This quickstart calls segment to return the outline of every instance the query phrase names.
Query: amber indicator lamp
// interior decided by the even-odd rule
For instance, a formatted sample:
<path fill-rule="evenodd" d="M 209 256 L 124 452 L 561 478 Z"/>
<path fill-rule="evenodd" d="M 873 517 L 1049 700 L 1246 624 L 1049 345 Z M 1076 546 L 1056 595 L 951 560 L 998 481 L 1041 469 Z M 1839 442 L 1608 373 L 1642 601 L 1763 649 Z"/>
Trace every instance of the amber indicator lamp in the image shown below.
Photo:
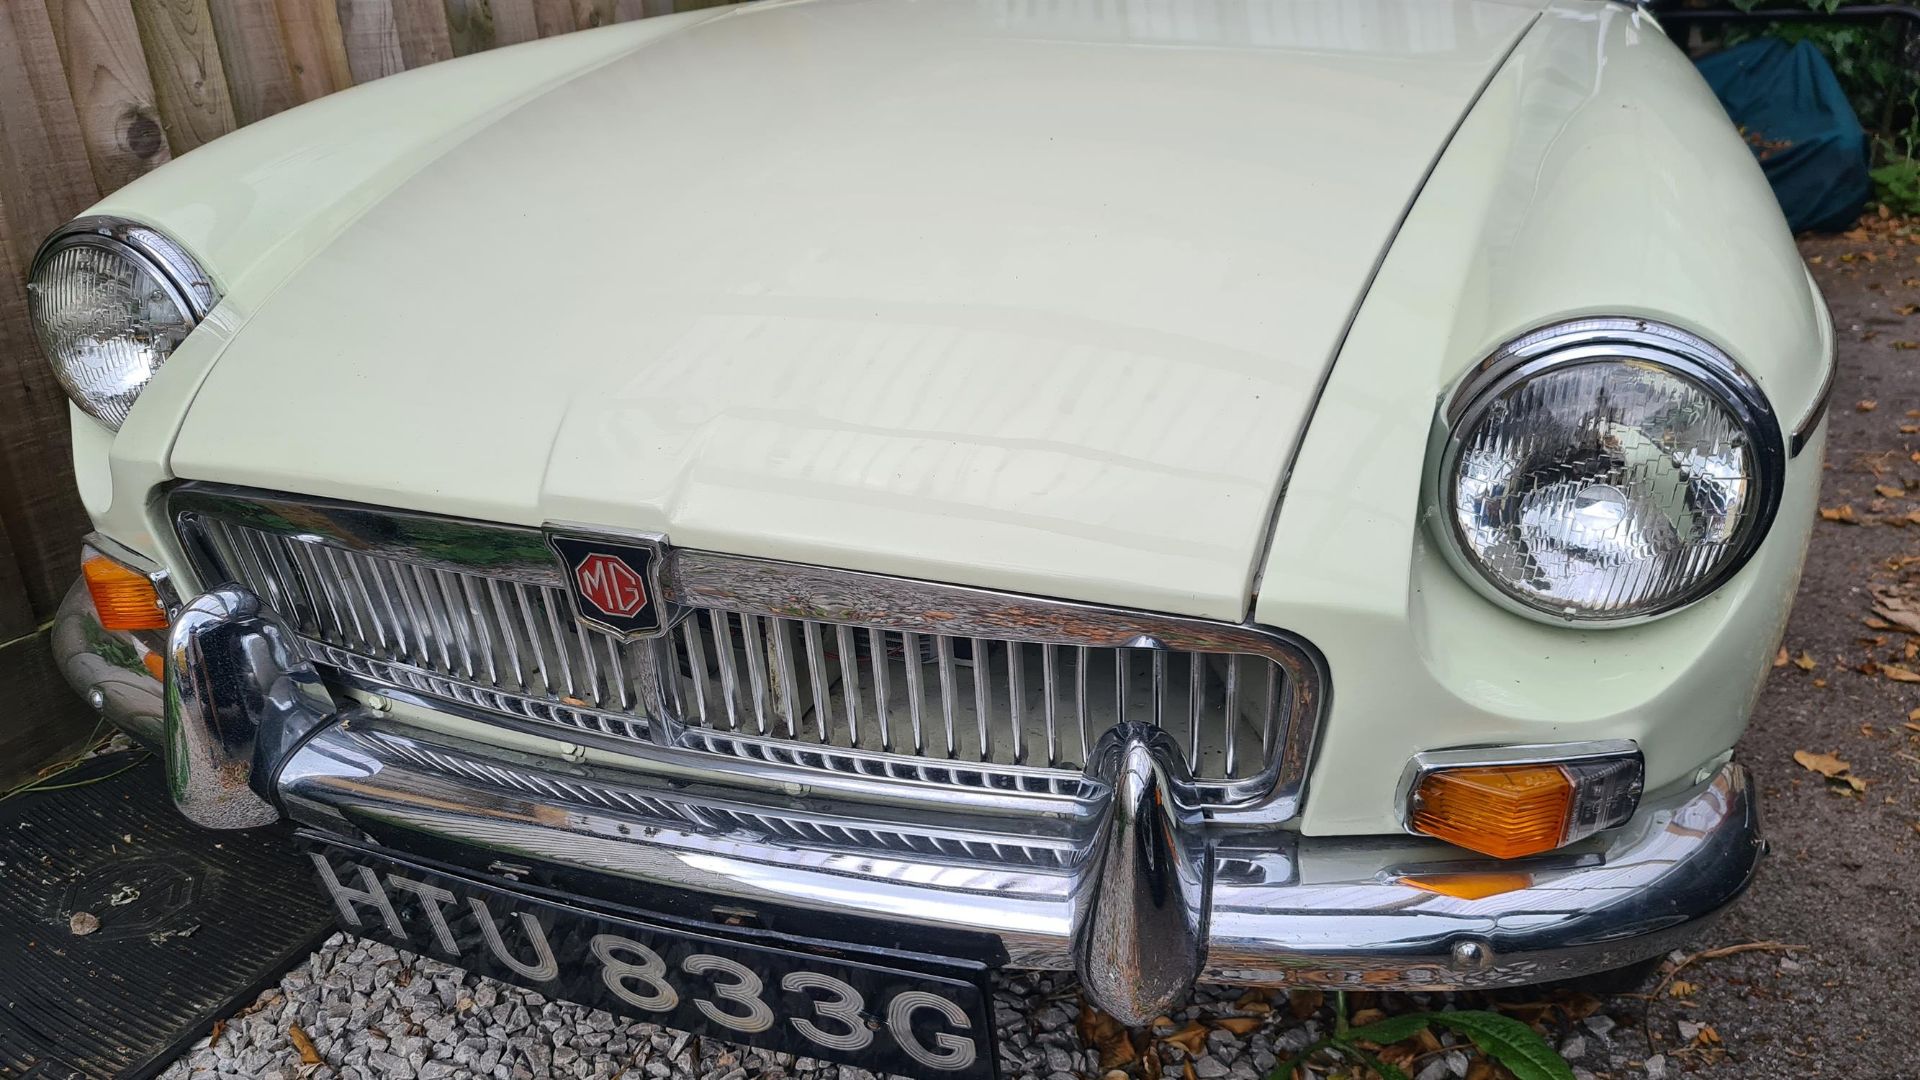
<path fill-rule="evenodd" d="M 103 629 L 115 631 L 164 630 L 168 625 L 166 613 L 153 584 L 146 576 L 100 554 L 89 554 L 82 562 L 83 575 Z"/>

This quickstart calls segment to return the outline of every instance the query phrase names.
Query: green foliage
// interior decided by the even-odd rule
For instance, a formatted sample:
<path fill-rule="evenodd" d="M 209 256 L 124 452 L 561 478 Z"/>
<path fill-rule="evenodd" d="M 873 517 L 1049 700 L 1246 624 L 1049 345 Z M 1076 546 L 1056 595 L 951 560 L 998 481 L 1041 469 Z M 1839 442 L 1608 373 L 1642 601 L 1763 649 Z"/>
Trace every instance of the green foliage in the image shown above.
<path fill-rule="evenodd" d="M 1329 1051 L 1349 1056 L 1370 1068 L 1382 1080 L 1407 1080 L 1402 1070 L 1382 1061 L 1358 1043 L 1385 1045 L 1405 1040 L 1429 1027 L 1444 1027 L 1466 1036 L 1483 1054 L 1509 1069 L 1518 1080 L 1573 1080 L 1572 1068 L 1538 1033 L 1523 1023 L 1497 1013 L 1485 1011 L 1426 1012 L 1402 1014 L 1359 1027 L 1347 1027 L 1345 997 L 1342 993 L 1337 1000 L 1335 1033 L 1313 1043 L 1269 1074 L 1268 1080 L 1290 1080 L 1295 1070 L 1318 1053 Z"/>
<path fill-rule="evenodd" d="M 1903 43 L 1913 23 L 1901 17 L 1870 21 L 1790 21 L 1728 24 L 1705 28 L 1713 47 L 1726 47 L 1767 34 L 1792 43 L 1806 41 L 1818 48 L 1829 61 L 1862 123 L 1873 140 L 1876 161 L 1887 162 L 1911 158 L 1920 153 L 1920 76 L 1902 59 Z M 1842 0 L 1732 0 L 1742 10 L 1832 12 Z"/>
<path fill-rule="evenodd" d="M 1870 174 L 1874 184 L 1877 198 L 1896 213 L 1904 215 L 1920 214 L 1920 162 L 1908 157 L 1901 157 L 1872 170 Z"/>

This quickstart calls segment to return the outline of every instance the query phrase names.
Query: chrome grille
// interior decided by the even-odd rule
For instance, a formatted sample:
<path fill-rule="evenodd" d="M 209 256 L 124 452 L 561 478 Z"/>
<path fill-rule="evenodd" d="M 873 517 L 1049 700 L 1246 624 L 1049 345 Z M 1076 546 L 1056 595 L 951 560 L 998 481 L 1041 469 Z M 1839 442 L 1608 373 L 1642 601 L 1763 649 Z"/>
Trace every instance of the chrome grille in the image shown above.
<path fill-rule="evenodd" d="M 671 631 L 669 677 L 663 679 L 669 711 L 690 728 L 709 733 L 783 738 L 796 743 L 980 764 L 1079 770 L 1102 733 L 1123 720 L 1145 720 L 1169 729 L 1180 743 L 1196 778 L 1246 780 L 1266 769 L 1280 722 L 1283 671 L 1268 658 L 1230 653 L 1175 652 L 1149 648 L 1097 648 L 918 633 L 711 609 L 696 611 Z"/>
<path fill-rule="evenodd" d="M 1021 795 L 1085 798 L 1098 790 L 1081 772 L 1103 733 L 1123 720 L 1155 723 L 1175 736 L 1204 799 L 1220 807 L 1260 803 L 1282 820 L 1295 811 L 1318 703 L 1317 672 L 1299 651 L 1265 632 L 707 553 L 672 550 L 665 591 L 689 612 L 663 637 L 628 643 L 577 624 L 557 566 L 538 531 L 189 486 L 171 496 L 176 523 L 203 582 L 233 581 L 254 591 L 297 627 L 315 660 L 359 681 L 451 701 L 477 711 L 645 745 L 868 778 Z"/>

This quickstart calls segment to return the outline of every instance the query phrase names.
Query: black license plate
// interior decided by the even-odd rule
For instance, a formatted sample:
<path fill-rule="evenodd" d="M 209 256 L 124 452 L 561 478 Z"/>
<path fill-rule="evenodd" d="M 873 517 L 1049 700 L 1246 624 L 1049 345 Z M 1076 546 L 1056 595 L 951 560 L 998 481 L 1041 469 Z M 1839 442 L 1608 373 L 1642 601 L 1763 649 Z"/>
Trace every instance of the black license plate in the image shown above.
<path fill-rule="evenodd" d="M 960 1080 L 991 1080 L 997 1069 L 984 967 L 914 956 L 912 969 L 742 941 L 662 923 L 616 918 L 328 844 L 308 844 L 321 885 L 351 931 L 557 997 L 703 1035 L 859 1066 L 869 1071 Z"/>

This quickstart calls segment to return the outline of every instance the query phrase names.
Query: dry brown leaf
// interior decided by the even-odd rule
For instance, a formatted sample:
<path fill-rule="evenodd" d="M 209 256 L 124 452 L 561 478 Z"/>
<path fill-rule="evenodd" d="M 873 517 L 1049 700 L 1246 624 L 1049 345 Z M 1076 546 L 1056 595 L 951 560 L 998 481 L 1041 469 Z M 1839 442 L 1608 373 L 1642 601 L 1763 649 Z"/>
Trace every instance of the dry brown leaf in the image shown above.
<path fill-rule="evenodd" d="M 1138 1055 L 1126 1027 L 1115 1018 L 1083 1001 L 1078 1024 L 1082 1042 L 1097 1049 L 1101 1069 L 1122 1068 L 1135 1060 Z"/>
<path fill-rule="evenodd" d="M 1793 660 L 1793 664 L 1797 667 L 1803 670 L 1810 671 L 1815 668 L 1816 663 L 1808 651 L 1803 650 L 1801 654 Z"/>
<path fill-rule="evenodd" d="M 1819 754 L 1804 750 L 1796 750 L 1793 755 L 1795 761 L 1803 767 L 1829 778 L 1836 777 L 1850 770 L 1851 764 L 1830 753 Z"/>
<path fill-rule="evenodd" d="M 1820 519 L 1847 523 L 1856 523 L 1856 518 L 1854 509 L 1850 503 L 1836 508 L 1820 507 L 1819 512 Z"/>
<path fill-rule="evenodd" d="M 1900 498 L 1904 496 L 1905 492 L 1904 488 L 1891 485 L 1882 484 L 1876 486 L 1874 490 L 1883 497 L 1888 498 Z"/>
<path fill-rule="evenodd" d="M 216 1019 L 213 1024 L 209 1034 L 208 1048 L 217 1045 L 226 1027 L 226 1023 L 224 1019 Z"/>
<path fill-rule="evenodd" d="M 1881 674 L 1894 681 L 1912 683 L 1920 683 L 1920 674 L 1909 669 L 1898 665 L 1884 664 L 1880 666 Z"/>
<path fill-rule="evenodd" d="M 1786 647 L 1783 644 L 1778 650 L 1774 658 L 1773 663 L 1773 667 L 1785 667 L 1790 661 L 1790 656 Z"/>
<path fill-rule="evenodd" d="M 1815 678 L 1812 682 L 1813 687 L 1818 688 L 1825 688 L 1827 685 L 1827 681 L 1823 678 Z"/>
<path fill-rule="evenodd" d="M 1184 1080 L 1197 1080 L 1197 1074 L 1191 1059 L 1183 1064 L 1183 1074 Z"/>
<path fill-rule="evenodd" d="M 1850 764 L 1831 753 L 1818 754 L 1804 750 L 1796 750 L 1793 755 L 1795 761 L 1806 769 L 1819 773 L 1826 778 L 1844 783 L 1855 792 L 1865 791 L 1868 782 L 1850 774 Z"/>
<path fill-rule="evenodd" d="M 322 1063 L 322 1059 L 317 1049 L 309 1036 L 297 1023 L 289 1024 L 288 1035 L 304 1065 L 317 1065 Z"/>
<path fill-rule="evenodd" d="M 1386 1018 L 1386 1011 L 1376 1008 L 1370 1008 L 1355 1012 L 1349 1022 L 1352 1027 L 1360 1027 L 1370 1025 Z"/>
<path fill-rule="evenodd" d="M 1888 630 L 1893 629 L 1893 625 L 1882 619 L 1872 616 L 1863 618 L 1863 622 L 1868 628 L 1876 630 Z"/>
<path fill-rule="evenodd" d="M 1911 316 L 1920 310 L 1920 305 L 1915 305 L 1910 304 L 1895 306 L 1893 309 L 1895 313 L 1904 317 Z"/>
<path fill-rule="evenodd" d="M 1206 1026 L 1196 1021 L 1190 1021 L 1187 1026 L 1180 1031 L 1162 1038 L 1163 1042 L 1179 1046 L 1190 1055 L 1197 1055 L 1205 1044 L 1208 1030 Z"/>
<path fill-rule="evenodd" d="M 1485 1058 L 1475 1057 L 1470 1066 L 1465 1080 L 1497 1080 L 1497 1074 L 1494 1065 Z"/>
<path fill-rule="evenodd" d="M 1699 987 L 1689 982 L 1676 980 L 1670 986 L 1668 992 L 1671 997 L 1688 997 L 1695 993 Z"/>
<path fill-rule="evenodd" d="M 1322 1007 L 1324 1000 L 1324 993 L 1316 988 L 1297 988 L 1289 991 L 1289 1012 L 1297 1019 L 1307 1019 Z"/>
<path fill-rule="evenodd" d="M 1263 1021 L 1253 1017 L 1228 1017 L 1216 1019 L 1213 1023 L 1215 1027 L 1228 1031 L 1237 1036 L 1244 1037 L 1262 1026 Z"/>
<path fill-rule="evenodd" d="M 1913 434 L 1920 433 L 1920 424 L 1903 424 L 1898 427 L 1901 434 Z"/>

